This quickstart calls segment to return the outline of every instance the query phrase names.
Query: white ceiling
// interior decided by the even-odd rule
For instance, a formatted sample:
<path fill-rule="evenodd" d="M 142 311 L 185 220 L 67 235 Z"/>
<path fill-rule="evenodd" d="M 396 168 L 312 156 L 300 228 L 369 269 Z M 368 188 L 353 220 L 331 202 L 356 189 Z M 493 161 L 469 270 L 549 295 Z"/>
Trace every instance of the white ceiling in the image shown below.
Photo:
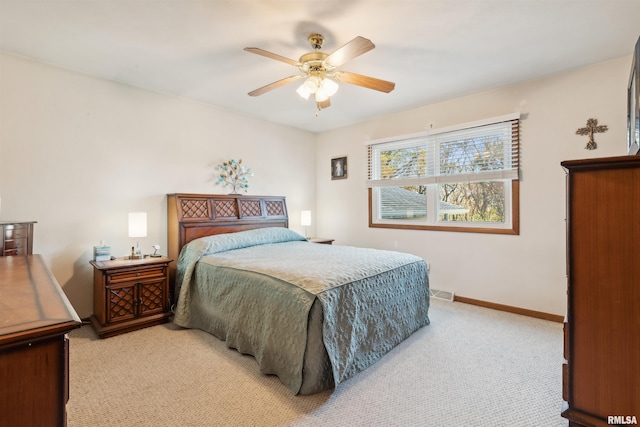
<path fill-rule="evenodd" d="M 260 118 L 317 133 L 387 114 L 631 54 L 640 33 L 640 0 L 201 0 L 0 0 L 0 48 L 4 51 L 149 90 L 190 98 Z M 396 89 L 388 94 L 342 83 L 330 106 L 316 117 L 315 102 L 298 97 L 295 82 L 255 98 L 247 95 L 249 91 L 299 72 L 293 66 L 243 51 L 243 47 L 258 47 L 295 60 L 311 49 L 306 38 L 312 32 L 320 32 L 326 39 L 323 51 L 329 53 L 359 35 L 372 40 L 377 48 L 343 65 L 340 69 L 396 82 Z"/>

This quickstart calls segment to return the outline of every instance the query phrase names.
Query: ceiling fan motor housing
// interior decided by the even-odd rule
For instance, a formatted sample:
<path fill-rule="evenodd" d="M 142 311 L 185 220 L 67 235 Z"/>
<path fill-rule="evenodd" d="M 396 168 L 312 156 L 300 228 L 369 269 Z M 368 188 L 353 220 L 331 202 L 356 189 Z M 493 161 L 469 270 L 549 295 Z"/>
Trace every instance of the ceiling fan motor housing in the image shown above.
<path fill-rule="evenodd" d="M 313 49 L 318 50 L 321 48 L 324 42 L 324 39 L 322 35 L 316 33 L 312 34 L 308 37 L 308 42 L 309 42 Z"/>
<path fill-rule="evenodd" d="M 324 60 L 328 55 L 324 53 L 320 52 L 310 52 L 305 54 L 300 57 L 299 61 L 302 65 L 299 67 L 302 72 L 310 74 L 315 72 L 316 73 L 325 73 L 326 71 L 330 71 L 324 62 Z"/>

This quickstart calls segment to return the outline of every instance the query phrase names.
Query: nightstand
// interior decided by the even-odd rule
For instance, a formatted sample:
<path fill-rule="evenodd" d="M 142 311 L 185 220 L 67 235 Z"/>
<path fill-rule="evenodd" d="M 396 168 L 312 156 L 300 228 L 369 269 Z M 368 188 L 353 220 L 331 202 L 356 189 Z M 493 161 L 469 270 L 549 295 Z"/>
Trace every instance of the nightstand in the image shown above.
<path fill-rule="evenodd" d="M 91 322 L 99 337 L 104 338 L 167 322 L 171 315 L 169 303 L 169 286 L 168 265 L 173 260 L 165 257 L 149 257 L 135 260 L 121 259 L 102 261 L 89 261 L 94 268 L 94 313 L 91 317 Z"/>
<path fill-rule="evenodd" d="M 336 239 L 334 239 L 333 239 L 312 237 L 307 239 L 309 240 L 308 241 L 315 243 L 332 245 L 332 242 Z"/>

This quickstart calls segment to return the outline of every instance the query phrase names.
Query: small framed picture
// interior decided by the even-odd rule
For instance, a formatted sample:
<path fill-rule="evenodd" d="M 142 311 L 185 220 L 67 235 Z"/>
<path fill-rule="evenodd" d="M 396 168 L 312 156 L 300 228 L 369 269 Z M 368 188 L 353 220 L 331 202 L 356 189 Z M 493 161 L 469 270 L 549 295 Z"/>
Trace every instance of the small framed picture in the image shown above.
<path fill-rule="evenodd" d="M 347 172 L 347 157 L 340 157 L 331 159 L 331 180 L 342 179 L 346 179 L 348 175 Z"/>

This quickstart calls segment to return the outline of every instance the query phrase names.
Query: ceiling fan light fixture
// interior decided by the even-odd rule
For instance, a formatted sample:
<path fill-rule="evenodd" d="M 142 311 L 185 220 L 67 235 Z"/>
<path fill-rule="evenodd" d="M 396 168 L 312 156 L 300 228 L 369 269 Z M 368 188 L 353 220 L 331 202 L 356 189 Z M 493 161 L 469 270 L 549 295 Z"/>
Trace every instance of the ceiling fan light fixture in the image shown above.
<path fill-rule="evenodd" d="M 324 90 L 328 97 L 335 95 L 339 88 L 339 85 L 335 82 L 334 81 L 327 78 L 324 78 L 321 83 L 321 86 Z"/>
<path fill-rule="evenodd" d="M 311 76 L 306 79 L 304 83 L 298 88 L 296 92 L 305 99 L 308 99 L 310 95 L 316 93 L 321 83 L 320 79 L 315 76 Z"/>
<path fill-rule="evenodd" d="M 299 86 L 299 87 L 296 91 L 300 96 L 306 100 L 308 100 L 311 93 L 305 84 L 303 82 L 303 84 Z"/>
<path fill-rule="evenodd" d="M 315 93 L 319 86 L 321 82 L 316 76 L 311 76 L 303 83 L 306 88 L 308 89 L 310 93 Z"/>
<path fill-rule="evenodd" d="M 315 100 L 317 103 L 321 103 L 329 99 L 329 96 L 326 91 L 321 85 L 316 92 L 315 95 Z"/>

